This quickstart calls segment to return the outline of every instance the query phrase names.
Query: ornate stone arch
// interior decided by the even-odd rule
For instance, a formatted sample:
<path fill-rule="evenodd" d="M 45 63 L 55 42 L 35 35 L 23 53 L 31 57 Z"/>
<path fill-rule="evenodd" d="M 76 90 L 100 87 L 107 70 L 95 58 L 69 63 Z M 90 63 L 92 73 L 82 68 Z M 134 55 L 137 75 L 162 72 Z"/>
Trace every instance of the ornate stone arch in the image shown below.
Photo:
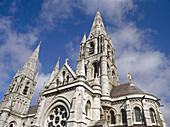
<path fill-rule="evenodd" d="M 44 121 L 43 125 L 44 123 L 44 126 L 51 126 L 49 125 L 53 126 L 51 125 L 60 126 L 66 126 L 67 123 L 66 123 L 68 119 L 70 116 L 70 107 L 71 105 L 68 99 L 64 97 L 60 96 L 57 96 L 57 97 L 53 99 L 55 100 L 51 102 L 45 113 Z"/>
<path fill-rule="evenodd" d="M 111 125 L 115 125 L 116 123 L 116 117 L 117 111 L 113 108 L 111 108 L 108 112 L 108 120 Z"/>
<path fill-rule="evenodd" d="M 92 104 L 90 100 L 88 99 L 85 104 L 85 112 L 87 117 L 90 118 L 91 116 L 91 112 Z"/>
<path fill-rule="evenodd" d="M 126 108 L 122 107 L 120 110 L 120 114 L 121 120 L 122 125 L 127 125 L 127 113 Z"/>
<path fill-rule="evenodd" d="M 97 73 L 97 77 L 98 76 L 100 72 L 98 71 L 100 71 L 99 68 L 99 61 L 97 60 L 95 60 L 91 62 L 91 77 L 95 78 L 96 77 L 96 73 Z"/>
<path fill-rule="evenodd" d="M 141 124 L 142 122 L 142 106 L 143 105 L 139 104 L 136 103 L 132 105 L 132 116 L 134 123 L 138 123 Z"/>
<path fill-rule="evenodd" d="M 158 124 L 158 114 L 157 110 L 153 104 L 149 104 L 151 105 L 148 105 L 148 109 L 150 118 L 151 119 L 151 123 L 154 125 Z"/>

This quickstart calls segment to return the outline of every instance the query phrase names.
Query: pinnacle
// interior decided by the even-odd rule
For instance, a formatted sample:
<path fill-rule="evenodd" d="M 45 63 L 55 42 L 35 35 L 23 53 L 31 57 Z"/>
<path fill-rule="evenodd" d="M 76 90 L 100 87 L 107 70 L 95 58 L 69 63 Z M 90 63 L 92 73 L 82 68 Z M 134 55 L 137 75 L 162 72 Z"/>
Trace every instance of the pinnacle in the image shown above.
<path fill-rule="evenodd" d="M 90 33 L 91 34 L 95 35 L 102 34 L 107 35 L 105 29 L 104 24 L 102 20 L 102 18 L 100 14 L 99 9 L 97 9 L 97 12 L 93 22 L 92 27 Z"/>
<path fill-rule="evenodd" d="M 82 40 L 81 43 L 82 44 L 86 42 L 86 33 L 85 32 Z"/>

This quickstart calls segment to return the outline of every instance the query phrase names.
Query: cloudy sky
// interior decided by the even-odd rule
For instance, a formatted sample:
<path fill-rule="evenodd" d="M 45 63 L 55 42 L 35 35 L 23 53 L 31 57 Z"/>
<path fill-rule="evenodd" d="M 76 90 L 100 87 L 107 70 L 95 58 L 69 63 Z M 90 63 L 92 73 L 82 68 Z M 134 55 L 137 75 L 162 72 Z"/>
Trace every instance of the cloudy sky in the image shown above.
<path fill-rule="evenodd" d="M 98 7 L 103 19 L 107 33 L 111 36 L 113 44 L 115 48 L 116 58 L 116 64 L 118 69 L 118 73 L 121 83 L 129 82 L 126 76 L 129 71 L 132 75 L 132 79 L 133 83 L 147 93 L 150 93 L 155 95 L 161 99 L 161 104 L 164 105 L 161 109 L 168 124 L 170 126 L 170 100 L 170 0 L 99 0 L 82 0 L 80 1 L 72 0 L 2 0 L 0 2 L 0 101 L 2 101 L 4 95 L 7 90 L 12 78 L 21 65 L 22 67 L 40 41 L 42 41 L 39 57 L 38 68 L 40 70 L 40 74 L 33 98 L 32 104 L 35 104 L 40 90 L 44 82 L 48 80 L 49 76 L 59 57 L 60 57 L 60 68 L 64 63 L 65 58 L 69 58 L 69 65 L 75 70 L 78 57 L 79 47 L 80 42 L 85 31 L 88 35 L 95 15 Z"/>

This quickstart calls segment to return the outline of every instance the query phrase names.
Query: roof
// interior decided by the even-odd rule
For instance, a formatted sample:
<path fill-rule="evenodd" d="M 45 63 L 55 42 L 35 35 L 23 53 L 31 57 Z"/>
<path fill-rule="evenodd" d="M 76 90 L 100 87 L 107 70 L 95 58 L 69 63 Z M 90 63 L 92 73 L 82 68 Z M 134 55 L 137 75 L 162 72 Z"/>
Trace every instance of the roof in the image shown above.
<path fill-rule="evenodd" d="M 30 106 L 28 112 L 28 114 L 33 114 L 37 113 L 38 105 L 33 105 L 35 106 Z"/>
<path fill-rule="evenodd" d="M 129 83 L 124 83 L 126 84 L 117 85 L 119 86 L 114 86 L 111 91 L 110 95 L 113 99 L 113 97 L 118 97 L 131 94 L 138 94 L 145 93 L 143 91 L 138 88 L 133 84 Z"/>

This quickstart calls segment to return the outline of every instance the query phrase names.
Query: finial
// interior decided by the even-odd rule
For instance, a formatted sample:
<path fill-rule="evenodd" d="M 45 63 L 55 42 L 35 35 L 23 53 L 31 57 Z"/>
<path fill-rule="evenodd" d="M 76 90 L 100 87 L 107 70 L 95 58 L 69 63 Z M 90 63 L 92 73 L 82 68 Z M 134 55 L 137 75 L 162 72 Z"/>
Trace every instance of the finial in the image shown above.
<path fill-rule="evenodd" d="M 65 60 L 66 64 L 69 60 L 67 57 Z"/>
<path fill-rule="evenodd" d="M 97 12 L 99 12 L 99 8 L 97 8 Z"/>
<path fill-rule="evenodd" d="M 129 78 L 130 83 L 132 83 L 131 78 L 132 80 L 131 76 L 132 77 L 130 73 L 127 74 L 127 78 Z"/>
<path fill-rule="evenodd" d="M 40 46 L 41 42 L 41 40 L 39 43 Z"/>
<path fill-rule="evenodd" d="M 86 32 L 84 32 L 84 35 L 86 35 Z"/>

